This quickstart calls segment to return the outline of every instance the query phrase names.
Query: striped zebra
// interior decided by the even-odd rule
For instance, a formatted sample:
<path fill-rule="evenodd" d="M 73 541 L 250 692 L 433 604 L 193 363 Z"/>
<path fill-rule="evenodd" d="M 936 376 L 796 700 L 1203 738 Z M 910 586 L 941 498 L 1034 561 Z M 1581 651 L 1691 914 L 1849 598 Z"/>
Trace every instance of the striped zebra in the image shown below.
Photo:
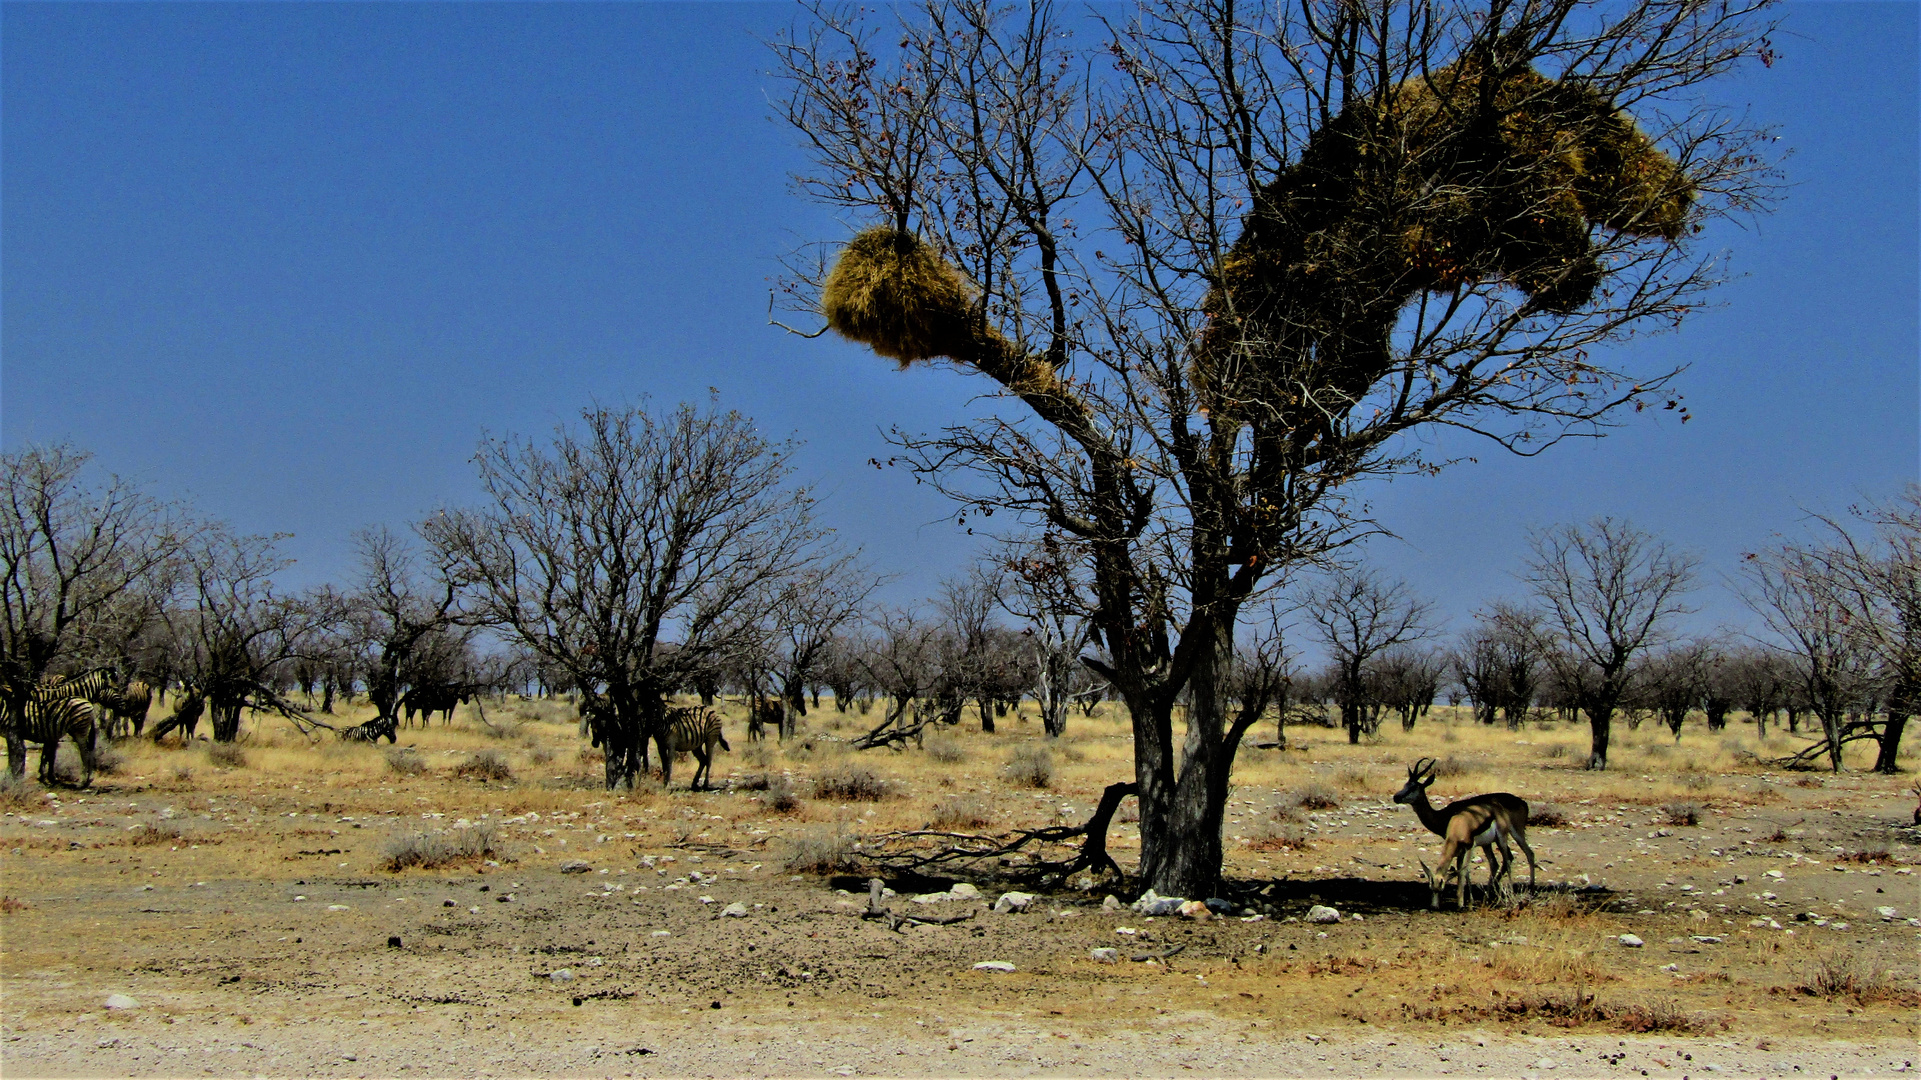
<path fill-rule="evenodd" d="M 692 753 L 698 762 L 691 786 L 692 791 L 711 789 L 711 765 L 715 745 L 731 752 L 731 746 L 725 741 L 720 718 L 711 710 L 696 706 L 668 708 L 657 740 L 661 749 L 663 787 L 670 782 L 672 762 L 675 754 Z"/>
<path fill-rule="evenodd" d="M 153 689 L 148 683 L 133 679 L 118 693 L 107 693 L 93 700 L 105 710 L 104 731 L 111 739 L 120 737 L 130 728 L 133 736 L 139 736 L 143 730 L 153 702 Z"/>
<path fill-rule="evenodd" d="M 377 744 L 380 739 L 384 737 L 391 743 L 397 744 L 397 721 L 391 716 L 376 718 L 367 722 L 340 730 L 338 734 L 342 740 Z"/>
<path fill-rule="evenodd" d="M 72 739 L 80 755 L 84 772 L 81 787 L 89 786 L 95 769 L 97 737 L 96 706 L 85 698 L 75 697 L 42 700 L 37 693 L 25 705 L 22 714 L 15 715 L 9 708 L 3 720 L 10 749 L 16 740 L 39 743 L 42 749 L 38 776 L 43 785 L 52 786 L 59 741 L 64 737 Z M 24 774 L 24 747 L 18 759 L 19 769 L 15 776 Z M 10 752 L 10 766 L 14 764 Z"/>
<path fill-rule="evenodd" d="M 16 777 L 25 775 L 26 741 L 42 741 L 26 733 L 36 725 L 36 718 L 50 713 L 46 707 L 77 699 L 90 701 L 120 694 L 124 680 L 116 665 L 107 665 L 71 678 L 56 676 L 35 686 L 23 695 L 17 695 L 18 684 L 8 682 L 0 701 L 11 702 L 0 709 L 0 735 L 4 735 L 10 772 Z M 86 759 L 89 781 L 92 773 L 92 746 L 97 737 L 89 709 L 89 729 L 87 746 L 82 752 Z M 52 745 L 43 743 L 43 772 L 49 767 L 53 754 Z M 28 715 L 24 720 L 14 712 L 14 708 L 24 708 Z"/>

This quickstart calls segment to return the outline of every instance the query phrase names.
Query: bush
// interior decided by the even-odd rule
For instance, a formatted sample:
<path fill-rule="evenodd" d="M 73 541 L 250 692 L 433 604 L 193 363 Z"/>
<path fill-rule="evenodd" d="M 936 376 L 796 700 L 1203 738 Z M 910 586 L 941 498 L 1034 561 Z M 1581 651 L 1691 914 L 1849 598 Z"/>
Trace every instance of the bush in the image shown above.
<path fill-rule="evenodd" d="M 16 812 L 37 809 L 43 805 L 43 796 L 35 784 L 24 777 L 16 777 L 4 770 L 0 770 L 0 809 Z"/>
<path fill-rule="evenodd" d="M 992 823 L 991 807 L 984 801 L 972 795 L 956 795 L 936 801 L 932 808 L 932 815 L 929 828 L 948 830 L 962 828 L 984 827 Z"/>
<path fill-rule="evenodd" d="M 1570 757 L 1576 754 L 1575 748 L 1569 744 L 1557 742 L 1546 745 L 1541 752 L 1544 757 L 1551 760 L 1558 760 Z"/>
<path fill-rule="evenodd" d="M 1457 757 L 1453 755 L 1449 755 L 1438 760 L 1432 768 L 1433 775 L 1438 779 L 1461 776 L 1471 771 L 1476 767 L 1474 763 Z"/>
<path fill-rule="evenodd" d="M 1340 805 L 1338 795 L 1331 789 L 1319 783 L 1312 783 L 1288 792 L 1283 796 L 1282 805 L 1308 810 L 1320 810 L 1335 809 Z"/>
<path fill-rule="evenodd" d="M 107 775 L 117 775 L 122 771 L 127 760 L 126 756 L 107 744 L 96 747 L 95 764 L 96 772 Z"/>
<path fill-rule="evenodd" d="M 886 782 L 871 770 L 851 763 L 847 763 L 818 775 L 814 782 L 814 796 L 819 799 L 834 801 L 879 801 L 888 795 Z"/>
<path fill-rule="evenodd" d="M 543 745 L 532 745 L 528 752 L 529 763 L 533 765 L 545 765 L 550 763 L 554 760 L 555 754 L 551 749 Z"/>
<path fill-rule="evenodd" d="M 460 778 L 505 782 L 514 779 L 506 758 L 498 751 L 489 749 L 470 754 L 467 759 L 454 768 L 453 775 Z"/>
<path fill-rule="evenodd" d="M 1845 852 L 1837 857 L 1838 861 L 1856 864 L 1868 864 L 1893 865 L 1895 861 L 1888 848 L 1884 846 L 1878 846 L 1869 849 Z"/>
<path fill-rule="evenodd" d="M 140 847 L 147 846 L 176 845 L 183 842 L 184 835 L 177 825 L 167 822 L 143 825 L 131 831 L 127 842 L 131 846 Z"/>
<path fill-rule="evenodd" d="M 381 865 L 385 869 L 396 873 L 411 867 L 434 869 L 465 861 L 480 860 L 498 857 L 497 837 L 492 826 L 482 825 L 446 833 L 417 834 L 392 841 L 387 846 Z"/>
<path fill-rule="evenodd" d="M 1557 804 L 1549 802 L 1530 807 L 1527 825 L 1545 828 L 1563 828 L 1569 823 L 1565 810 Z"/>
<path fill-rule="evenodd" d="M 966 754 L 959 741 L 945 737 L 937 737 L 927 741 L 924 746 L 925 752 L 929 758 L 936 762 L 949 765 L 962 763 L 966 758 Z"/>
<path fill-rule="evenodd" d="M 773 765 L 775 757 L 774 751 L 765 740 L 749 744 L 742 756 L 743 761 L 751 768 L 764 770 L 768 769 Z"/>
<path fill-rule="evenodd" d="M 1249 846 L 1255 850 L 1268 851 L 1290 850 L 1295 851 L 1305 851 L 1311 847 L 1305 826 L 1298 822 L 1277 817 L 1259 822 L 1250 829 L 1247 839 Z"/>
<path fill-rule="evenodd" d="M 244 768 L 247 763 L 246 756 L 238 744 L 227 742 L 215 742 L 209 745 L 207 753 L 209 763 L 217 767 L 227 769 Z"/>
<path fill-rule="evenodd" d="M 1004 773 L 1010 783 L 1017 787 L 1044 789 L 1051 787 L 1054 776 L 1054 766 L 1051 753 L 1045 748 L 1025 746 L 1014 749 L 1004 769 Z"/>
<path fill-rule="evenodd" d="M 1364 790 L 1370 786 L 1370 779 L 1365 769 L 1358 766 L 1345 766 L 1337 773 L 1335 782 L 1339 787 L 1351 789 Z"/>
<path fill-rule="evenodd" d="M 769 809 L 784 814 L 797 812 L 801 807 L 802 801 L 790 779 L 785 776 L 779 776 L 774 778 L 767 788 L 766 803 Z"/>
<path fill-rule="evenodd" d="M 1667 804 L 1663 809 L 1667 824 L 1675 826 L 1699 826 L 1704 810 L 1700 804 L 1692 802 L 1676 802 Z"/>
<path fill-rule="evenodd" d="M 193 770 L 190 766 L 182 764 L 175 766 L 173 771 L 175 782 L 182 784 L 190 783 L 194 774 Z"/>
<path fill-rule="evenodd" d="M 789 856 L 784 865 L 786 872 L 797 873 L 828 874 L 852 872 L 859 868 L 855 858 L 853 837 L 842 826 L 829 830 L 817 830 L 792 840 Z"/>
<path fill-rule="evenodd" d="M 1883 977 L 1847 955 L 1831 954 L 1817 961 L 1804 982 L 1790 989 L 1802 994 L 1830 999 L 1850 999 L 1858 1005 L 1885 1003 L 1909 1006 L 1921 1005 L 1921 994 L 1902 987 L 1889 977 Z"/>
<path fill-rule="evenodd" d="M 774 777 L 768 773 L 762 772 L 748 775 L 736 783 L 739 790 L 760 792 L 769 790 L 774 782 Z"/>
<path fill-rule="evenodd" d="M 386 763 L 390 771 L 403 776 L 417 776 L 428 772 L 428 766 L 423 757 L 412 747 L 405 748 L 389 748 L 385 754 Z"/>

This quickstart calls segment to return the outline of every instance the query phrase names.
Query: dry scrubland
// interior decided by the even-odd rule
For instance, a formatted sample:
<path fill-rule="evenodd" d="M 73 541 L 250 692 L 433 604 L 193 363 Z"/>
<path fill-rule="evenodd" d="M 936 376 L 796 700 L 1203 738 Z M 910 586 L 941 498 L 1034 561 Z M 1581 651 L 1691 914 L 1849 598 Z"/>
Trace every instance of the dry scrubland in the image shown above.
<path fill-rule="evenodd" d="M 1652 1075 L 1901 1071 L 1917 1058 L 1916 843 L 1907 778 L 1770 772 L 1754 761 L 1797 745 L 1779 734 L 1759 746 L 1752 727 L 1618 730 L 1612 772 L 1584 772 L 1585 726 L 1537 725 L 1513 734 L 1448 715 L 1350 747 L 1338 730 L 1290 728 L 1287 750 L 1244 749 L 1230 808 L 1227 874 L 1267 916 L 1192 922 L 1102 909 L 1102 892 L 1041 895 L 1026 913 L 994 914 L 982 902 L 890 903 L 895 912 L 977 913 L 951 925 L 888 926 L 865 918 L 858 880 L 801 871 L 832 866 L 851 838 L 936 824 L 979 832 L 1084 820 L 1104 785 L 1130 777 L 1128 730 L 1112 705 L 1049 746 L 1033 720 L 1007 717 L 987 736 L 973 718 L 919 750 L 847 752 L 860 718 L 816 710 L 788 744 L 750 744 L 732 707 L 714 793 L 686 791 L 693 761 L 678 763 L 672 787 L 608 793 L 565 703 L 512 701 L 460 709 L 452 726 L 401 730 L 401 750 L 302 739 L 283 720 L 250 717 L 238 748 L 122 742 L 92 791 L 11 789 L 0 821 L 5 1071 L 26 1074 L 873 1073 L 1228 1073 Z M 1442 759 L 1435 800 L 1503 788 L 1531 800 L 1542 890 L 1522 903 L 1429 913 L 1417 863 L 1439 847 L 1390 796 L 1419 754 Z M 1111 840 L 1124 864 L 1137 842 L 1125 808 Z M 1333 926 L 1299 921 L 1319 901 L 1351 917 Z M 1011 975 L 973 970 L 990 959 L 1014 963 Z M 1118 948 L 1117 964 L 1089 958 L 1096 947 Z M 138 1008 L 102 1008 L 118 992 Z"/>

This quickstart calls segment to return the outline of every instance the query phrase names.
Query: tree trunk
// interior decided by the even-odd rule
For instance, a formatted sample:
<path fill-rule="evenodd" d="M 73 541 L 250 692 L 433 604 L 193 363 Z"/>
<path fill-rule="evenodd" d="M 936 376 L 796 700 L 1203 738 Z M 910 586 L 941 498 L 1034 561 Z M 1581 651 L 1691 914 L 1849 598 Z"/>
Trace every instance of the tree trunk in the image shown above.
<path fill-rule="evenodd" d="M 1908 711 L 1891 703 L 1879 742 L 1879 748 L 1874 768 L 1875 772 L 1892 775 L 1900 771 L 1897 764 L 1900 743 L 1909 717 Z"/>
<path fill-rule="evenodd" d="M 1591 730 L 1591 750 L 1587 768 L 1591 770 L 1602 771 L 1607 768 L 1607 764 L 1612 715 L 1614 710 L 1612 704 L 1596 702 L 1587 706 Z"/>
<path fill-rule="evenodd" d="M 996 731 L 995 722 L 991 703 L 988 698 L 983 697 L 976 700 L 981 722 L 981 732 L 990 734 Z"/>
<path fill-rule="evenodd" d="M 211 698 L 210 702 L 213 725 L 213 737 L 215 742 L 230 743 L 237 739 L 241 720 L 240 714 L 245 701 L 226 698 Z"/>

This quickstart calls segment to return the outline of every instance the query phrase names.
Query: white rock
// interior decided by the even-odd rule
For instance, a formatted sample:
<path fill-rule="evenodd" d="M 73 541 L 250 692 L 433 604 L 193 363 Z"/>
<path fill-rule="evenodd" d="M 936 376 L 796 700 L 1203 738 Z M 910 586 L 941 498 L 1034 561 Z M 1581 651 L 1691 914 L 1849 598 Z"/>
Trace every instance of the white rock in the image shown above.
<path fill-rule="evenodd" d="M 591 872 L 593 868 L 590 863 L 583 860 L 571 860 L 561 865 L 560 872 L 566 874 L 578 874 Z"/>
<path fill-rule="evenodd" d="M 963 882 L 954 885 L 948 891 L 949 895 L 957 899 L 979 899 L 981 895 L 977 887 L 971 884 Z"/>
<path fill-rule="evenodd" d="M 571 969 L 562 968 L 554 971 L 549 974 L 550 981 L 557 983 L 563 983 L 573 981 L 575 976 Z"/>
<path fill-rule="evenodd" d="M 1897 909 L 1891 906 L 1880 906 L 1875 909 L 1875 914 L 1885 920 L 1892 920 L 1898 917 Z"/>
<path fill-rule="evenodd" d="M 1034 900 L 1033 895 L 1020 892 L 1011 891 L 1003 894 L 994 904 L 993 910 L 1000 913 L 1021 912 L 1027 910 Z"/>
<path fill-rule="evenodd" d="M 1200 920 L 1207 920 L 1212 918 L 1212 913 L 1204 902 L 1196 900 L 1190 900 L 1182 903 L 1178 910 L 1178 914 L 1185 918 Z"/>
<path fill-rule="evenodd" d="M 1102 904 L 1102 909 L 1110 911 L 1116 911 L 1121 910 L 1125 907 L 1114 895 L 1110 894 L 1104 897 Z"/>
<path fill-rule="evenodd" d="M 1131 906 L 1133 910 L 1146 916 L 1156 916 L 1174 914 L 1186 900 L 1180 897 L 1162 897 L 1150 888 Z"/>
<path fill-rule="evenodd" d="M 348 905 L 333 904 L 327 906 L 327 910 L 332 911 L 345 911 L 349 910 Z"/>
<path fill-rule="evenodd" d="M 721 912 L 722 917 L 746 918 L 750 911 L 744 902 L 735 902 L 726 906 Z"/>
<path fill-rule="evenodd" d="M 1621 934 L 1617 939 L 1622 946 L 1630 948 L 1640 948 L 1644 946 L 1645 942 L 1639 936 L 1632 934 Z"/>
<path fill-rule="evenodd" d="M 1309 910 L 1306 916 L 1306 921 L 1310 923 L 1325 924 L 1339 923 L 1342 917 L 1338 910 L 1332 907 L 1324 905 L 1314 905 Z"/>
<path fill-rule="evenodd" d="M 119 993 L 109 995 L 105 1000 L 104 1007 L 110 1010 L 128 1010 L 140 1008 L 140 1004 L 135 998 Z"/>
<path fill-rule="evenodd" d="M 1555 1068 L 1556 1064 L 1552 1059 L 1544 1057 L 1534 1063 L 1534 1068 L 1546 1070 Z"/>
<path fill-rule="evenodd" d="M 1014 964 L 1004 961 L 985 961 L 973 965 L 973 970 L 995 973 L 1011 973 L 1017 970 Z"/>
<path fill-rule="evenodd" d="M 1098 947 L 1090 950 L 1090 957 L 1097 962 L 1106 963 L 1118 963 L 1119 955 L 1118 950 L 1112 948 Z"/>

